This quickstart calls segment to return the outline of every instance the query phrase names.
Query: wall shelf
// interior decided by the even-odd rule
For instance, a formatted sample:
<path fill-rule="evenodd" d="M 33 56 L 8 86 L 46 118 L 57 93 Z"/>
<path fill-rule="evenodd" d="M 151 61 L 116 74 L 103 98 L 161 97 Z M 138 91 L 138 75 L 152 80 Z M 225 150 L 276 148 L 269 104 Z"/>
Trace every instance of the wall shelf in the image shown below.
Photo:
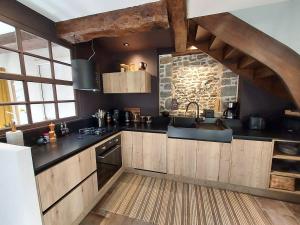
<path fill-rule="evenodd" d="M 287 160 L 293 160 L 300 161 L 300 156 L 298 155 L 294 156 L 285 154 L 284 153 L 280 153 L 278 150 L 274 149 L 273 158 Z"/>
<path fill-rule="evenodd" d="M 300 173 L 296 173 L 295 171 L 295 173 L 289 172 L 276 171 L 272 171 L 271 174 L 272 175 L 284 176 L 288 177 L 299 178 L 300 180 Z"/>

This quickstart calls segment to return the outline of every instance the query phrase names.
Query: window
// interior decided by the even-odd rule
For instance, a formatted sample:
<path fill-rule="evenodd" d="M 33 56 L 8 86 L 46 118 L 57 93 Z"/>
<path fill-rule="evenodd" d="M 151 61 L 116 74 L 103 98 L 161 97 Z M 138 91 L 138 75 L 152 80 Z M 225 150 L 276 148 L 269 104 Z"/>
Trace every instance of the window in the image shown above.
<path fill-rule="evenodd" d="M 19 29 L 4 23 L 0 21 L 0 129 L 4 129 L 10 126 L 11 122 L 15 121 L 17 125 L 29 125 L 36 123 L 76 116 L 76 101 L 73 87 L 71 67 L 70 49 L 25 31 Z"/>

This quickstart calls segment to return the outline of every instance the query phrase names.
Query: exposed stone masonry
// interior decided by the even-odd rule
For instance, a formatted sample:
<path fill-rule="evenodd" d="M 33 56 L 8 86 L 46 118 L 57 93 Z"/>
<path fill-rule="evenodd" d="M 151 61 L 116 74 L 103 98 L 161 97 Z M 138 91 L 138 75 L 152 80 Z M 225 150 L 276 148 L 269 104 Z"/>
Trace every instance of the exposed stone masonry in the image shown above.
<path fill-rule="evenodd" d="M 185 115 L 185 109 L 188 102 L 195 101 L 200 104 L 201 109 L 217 109 L 220 101 L 220 111 L 223 111 L 229 101 L 237 101 L 238 83 L 238 76 L 208 55 L 204 53 L 199 54 L 173 57 L 171 55 L 160 55 L 159 60 L 160 90 L 160 111 L 169 111 L 173 115 Z M 179 104 L 178 110 L 171 111 L 171 106 L 172 98 L 176 98 Z"/>

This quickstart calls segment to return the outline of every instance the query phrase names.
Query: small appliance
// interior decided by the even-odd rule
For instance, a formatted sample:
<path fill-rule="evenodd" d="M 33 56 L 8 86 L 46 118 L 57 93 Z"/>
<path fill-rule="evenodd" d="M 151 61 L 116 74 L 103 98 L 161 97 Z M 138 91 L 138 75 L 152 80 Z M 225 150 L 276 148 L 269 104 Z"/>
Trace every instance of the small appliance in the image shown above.
<path fill-rule="evenodd" d="M 254 130 L 264 130 L 266 126 L 266 123 L 264 118 L 257 116 L 250 116 L 249 121 L 249 129 Z"/>
<path fill-rule="evenodd" d="M 223 116 L 224 118 L 229 119 L 236 119 L 238 116 L 238 103 L 236 102 L 229 102 L 228 104 L 228 108 L 224 111 Z"/>

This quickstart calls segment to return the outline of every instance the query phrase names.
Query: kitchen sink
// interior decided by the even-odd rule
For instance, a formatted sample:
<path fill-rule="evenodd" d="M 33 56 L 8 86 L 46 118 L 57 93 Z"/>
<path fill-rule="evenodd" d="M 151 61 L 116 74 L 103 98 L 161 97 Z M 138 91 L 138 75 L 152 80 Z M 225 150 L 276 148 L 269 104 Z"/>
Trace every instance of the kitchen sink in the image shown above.
<path fill-rule="evenodd" d="M 224 124 L 222 120 L 215 118 L 207 118 L 201 122 L 196 122 L 195 118 L 181 117 L 174 117 L 171 121 L 168 127 L 168 137 L 173 138 L 189 139 L 196 140 L 210 141 L 221 142 L 231 142 L 232 138 L 232 130 Z"/>

